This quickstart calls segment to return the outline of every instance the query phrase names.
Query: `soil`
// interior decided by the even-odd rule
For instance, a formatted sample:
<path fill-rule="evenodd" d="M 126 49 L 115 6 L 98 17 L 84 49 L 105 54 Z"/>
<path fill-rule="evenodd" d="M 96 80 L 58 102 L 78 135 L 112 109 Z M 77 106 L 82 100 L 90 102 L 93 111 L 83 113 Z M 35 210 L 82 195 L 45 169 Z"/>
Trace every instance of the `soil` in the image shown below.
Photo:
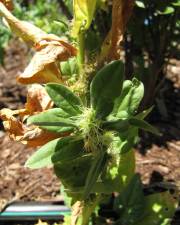
<path fill-rule="evenodd" d="M 136 148 L 137 171 L 141 174 L 142 180 L 145 185 L 152 185 L 153 187 L 163 185 L 175 184 L 176 188 L 180 190 L 180 116 L 180 78 L 177 73 L 180 69 L 180 62 L 172 58 L 171 63 L 168 67 L 167 77 L 161 93 L 158 99 L 156 102 L 154 110 L 149 119 L 152 124 L 159 128 L 162 134 L 160 138 L 146 133 L 142 133 L 140 141 Z M 2 208 L 5 204 L 15 200 L 21 200 L 25 201 L 36 200 L 44 201 L 51 200 L 62 200 L 59 191 L 60 183 L 53 174 L 52 169 L 30 170 L 23 167 L 26 160 L 36 149 L 26 148 L 23 144 L 12 142 L 5 133 L 1 123 L 0 128 L 0 208 Z M 22 108 L 25 101 L 26 91 L 26 87 L 16 83 L 15 77 L 24 69 L 27 64 L 29 51 L 27 47 L 17 40 L 12 40 L 6 51 L 4 65 L 0 67 L 0 109 L 6 107 L 13 109 Z"/>
<path fill-rule="evenodd" d="M 0 157 L 0 210 L 8 203 L 12 201 L 19 200 L 45 200 L 53 200 L 62 198 L 59 195 L 60 183 L 53 174 L 51 169 L 35 170 L 30 170 L 24 167 L 25 162 L 28 157 L 32 154 L 35 149 L 27 148 L 23 144 L 11 141 L 5 133 L 3 129 L 2 123 L 0 121 L 0 148 L 1 152 Z M 21 73 L 27 64 L 28 60 L 29 53 L 29 49 L 21 42 L 15 39 L 11 41 L 7 49 L 4 61 L 4 65 L 0 67 L 0 109 L 5 108 L 15 109 L 22 108 L 26 100 L 26 86 L 21 85 L 17 84 L 16 80 L 16 76 Z"/>

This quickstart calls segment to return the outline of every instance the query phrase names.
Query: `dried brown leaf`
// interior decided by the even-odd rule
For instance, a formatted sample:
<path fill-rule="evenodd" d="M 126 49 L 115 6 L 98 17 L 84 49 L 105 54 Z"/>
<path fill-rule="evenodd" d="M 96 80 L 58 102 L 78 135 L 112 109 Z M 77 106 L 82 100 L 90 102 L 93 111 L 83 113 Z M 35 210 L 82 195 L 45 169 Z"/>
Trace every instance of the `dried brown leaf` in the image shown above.
<path fill-rule="evenodd" d="M 73 56 L 76 54 L 76 49 L 72 46 L 67 43 L 66 42 L 53 40 L 51 38 L 51 41 L 43 40 L 38 43 L 36 47 L 37 51 L 37 52 L 32 59 L 30 63 L 25 70 L 23 74 L 22 74 L 17 78 L 18 82 L 25 84 L 38 83 L 44 83 L 53 82 L 60 83 L 62 82 L 61 75 L 60 71 L 56 63 L 56 62 L 60 61 L 64 61 Z M 50 35 L 49 38 L 51 37 Z"/>
<path fill-rule="evenodd" d="M 64 61 L 73 56 L 74 54 L 74 48 L 72 47 L 68 49 L 69 45 L 68 47 L 64 46 L 61 42 L 55 41 L 48 42 L 46 41 L 41 41 L 38 45 L 37 51 L 32 59 L 30 63 L 25 70 L 24 73 L 20 75 L 17 79 L 18 82 L 25 84 L 40 83 L 44 83 L 53 82 L 60 83 L 62 82 L 60 70 L 56 64 L 56 62 L 60 61 Z"/>
<path fill-rule="evenodd" d="M 24 126 L 15 116 L 17 113 L 18 115 L 18 110 L 14 111 L 5 108 L 5 109 L 0 110 L 0 117 L 3 121 L 3 124 L 5 129 L 8 133 L 11 139 L 19 141 L 24 134 Z"/>
<path fill-rule="evenodd" d="M 82 213 L 83 206 L 83 202 L 79 201 L 77 201 L 72 207 L 71 223 L 70 225 L 76 225 L 79 217 Z"/>
<path fill-rule="evenodd" d="M 109 61 L 116 60 L 120 58 L 120 44 L 123 39 L 123 36 L 129 19 L 132 14 L 132 12 L 134 4 L 134 0 L 113 0 L 112 15 L 112 24 L 111 29 L 106 38 L 103 45 L 101 54 L 100 58 L 100 62 L 105 61 L 103 60 Z"/>
<path fill-rule="evenodd" d="M 46 91 L 45 88 L 40 85 L 36 84 L 37 85 L 32 85 L 28 90 L 27 97 L 27 101 L 25 105 L 25 108 L 28 114 L 29 115 L 33 115 L 31 114 L 42 112 L 51 108 L 52 108 L 53 104 L 53 103 Z"/>
<path fill-rule="evenodd" d="M 111 47 L 109 51 L 109 58 L 112 59 L 118 59 L 120 54 L 119 49 L 120 51 L 120 43 L 123 39 L 123 34 L 124 34 L 127 23 L 132 13 L 133 6 L 134 4 L 134 0 L 115 0 L 113 1 L 112 18 L 111 39 Z"/>
<path fill-rule="evenodd" d="M 21 21 L 16 18 L 0 1 L 0 16 L 4 17 L 6 20 L 9 26 L 16 35 L 20 37 L 25 41 L 31 45 L 33 45 L 38 41 L 41 39 L 39 37 L 42 35 L 46 35 L 46 33 L 37 27 L 30 23 L 25 21 Z"/>
<path fill-rule="evenodd" d="M 7 9 L 11 11 L 12 9 L 13 11 L 13 4 L 12 0 L 0 0 L 0 2 L 1 2 L 5 5 Z"/>
<path fill-rule="evenodd" d="M 60 135 L 56 133 L 46 131 L 34 126 L 30 127 L 25 126 L 20 119 L 16 119 L 18 118 L 14 117 L 18 115 L 18 111 L 13 111 L 9 109 L 4 109 L 0 111 L 0 117 L 3 121 L 3 124 L 6 131 L 11 139 L 15 141 L 19 141 L 26 145 L 30 147 L 34 147 L 41 146 L 45 144 L 50 141 L 59 137 L 68 135 L 69 134 L 65 133 L 62 135 Z"/>
<path fill-rule="evenodd" d="M 41 85 L 33 85 L 28 91 L 27 99 L 27 103 L 25 105 L 25 109 L 16 110 L 4 109 L 0 110 L 0 117 L 3 121 L 3 124 L 5 129 L 9 135 L 9 136 L 12 140 L 19 141 L 31 147 L 35 147 L 43 145 L 52 140 L 62 136 L 66 136 L 70 134 L 69 133 L 65 133 L 60 135 L 56 133 L 46 131 L 39 128 L 35 126 L 28 127 L 23 124 L 24 117 L 25 118 L 26 118 L 30 115 L 36 114 L 49 109 L 52 108 L 53 104 L 51 100 L 45 90 Z"/>
<path fill-rule="evenodd" d="M 45 130 L 43 130 L 37 127 L 32 127 L 32 129 L 31 130 L 27 130 L 20 141 L 30 147 L 34 147 L 41 146 L 49 142 L 50 141 L 55 139 L 59 137 L 66 136 L 67 134 L 65 133 L 64 135 L 60 135 L 57 133 L 50 132 Z"/>
<path fill-rule="evenodd" d="M 20 83 L 27 84 L 37 83 L 58 82 L 56 83 L 62 82 L 61 75 L 59 68 L 57 65 L 58 62 L 67 60 L 69 58 L 76 55 L 77 51 L 75 47 L 53 34 L 47 34 L 43 31 L 37 27 L 32 24 L 25 21 L 21 21 L 11 14 L 11 13 L 0 1 L 0 16 L 4 17 L 12 30 L 21 38 L 28 43 L 35 47 L 36 51 L 35 55 L 33 56 L 32 60 L 25 70 L 23 74 L 20 75 L 17 79 Z"/>

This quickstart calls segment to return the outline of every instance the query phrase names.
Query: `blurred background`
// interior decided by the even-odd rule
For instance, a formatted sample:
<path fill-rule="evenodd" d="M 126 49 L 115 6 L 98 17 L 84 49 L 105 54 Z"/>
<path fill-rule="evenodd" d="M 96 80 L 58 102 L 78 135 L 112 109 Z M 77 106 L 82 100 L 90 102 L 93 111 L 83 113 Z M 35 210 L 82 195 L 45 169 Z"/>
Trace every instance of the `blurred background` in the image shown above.
<path fill-rule="evenodd" d="M 148 117 L 149 122 L 160 130 L 162 136 L 158 137 L 144 132 L 140 134 L 139 144 L 135 146 L 137 159 L 137 171 L 142 174 L 142 180 L 144 184 L 152 185 L 164 181 L 174 181 L 180 190 L 180 50 L 180 13 L 180 0 L 141 0 L 136 2 L 133 14 L 127 28 L 122 46 L 122 50 L 121 55 L 126 67 L 126 78 L 129 79 L 135 76 L 142 80 L 145 86 L 145 95 L 140 108 L 146 109 L 154 104 L 153 112 Z M 50 169 L 31 171 L 23 167 L 26 160 L 32 153 L 34 149 L 27 148 L 21 144 L 10 141 L 3 129 L 2 123 L 0 123 L 0 209 L 8 202 L 15 200 L 57 200 L 61 199 L 59 192 L 59 183 Z M 32 50 L 10 32 L 0 18 L 0 109 L 4 108 L 17 109 L 22 107 L 26 100 L 26 86 L 20 85 L 16 83 L 16 76 L 22 72 L 31 58 Z M 70 22 L 72 19 L 72 0 L 16 0 L 13 14 L 20 19 L 30 21 L 41 28 L 48 33 L 54 33 L 61 37 L 65 37 L 70 39 Z M 111 26 L 111 1 L 99 0 L 99 4 L 100 10 L 97 12 L 92 25 L 86 36 L 87 54 L 92 58 L 98 51 Z"/>

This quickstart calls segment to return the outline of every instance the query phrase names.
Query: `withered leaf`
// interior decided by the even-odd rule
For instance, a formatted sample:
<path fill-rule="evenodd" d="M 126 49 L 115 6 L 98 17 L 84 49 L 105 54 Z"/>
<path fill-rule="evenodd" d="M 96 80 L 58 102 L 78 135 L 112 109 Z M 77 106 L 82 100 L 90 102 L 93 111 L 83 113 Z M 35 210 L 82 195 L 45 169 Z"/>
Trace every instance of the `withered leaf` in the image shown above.
<path fill-rule="evenodd" d="M 5 6 L 5 5 L 0 2 L 0 16 L 4 17 L 6 20 L 9 26 L 13 32 L 14 33 L 18 36 L 22 38 L 25 41 L 31 45 L 32 45 L 38 41 L 40 36 L 43 35 L 47 34 L 46 33 L 37 27 L 30 23 L 25 21 L 21 21 L 16 18 Z"/>
<path fill-rule="evenodd" d="M 34 147 L 43 145 L 50 141 L 59 137 L 68 135 L 70 133 L 67 133 L 59 134 L 43 130 L 35 126 L 28 127 L 23 124 L 23 120 L 30 115 L 36 114 L 46 110 L 52 108 L 53 104 L 51 100 L 45 90 L 41 85 L 33 85 L 28 91 L 27 103 L 25 105 L 25 109 L 16 110 L 4 109 L 0 110 L 0 117 L 3 121 L 3 124 L 5 129 L 9 135 L 9 136 L 12 140 L 19 141 L 31 147 Z"/>
<path fill-rule="evenodd" d="M 42 112 L 51 108 L 52 108 L 53 104 L 53 102 L 51 100 L 44 87 L 38 84 L 34 84 L 36 85 L 32 85 L 28 90 L 27 97 L 27 101 L 25 105 L 26 113 L 29 115 L 33 115 L 35 113 Z"/>
<path fill-rule="evenodd" d="M 48 44 L 47 44 L 43 47 L 39 48 L 32 59 L 30 63 L 25 70 L 23 74 L 20 75 L 17 79 L 17 81 L 24 84 L 37 83 L 46 83 L 51 82 L 60 83 L 62 82 L 61 75 L 60 71 L 56 63 L 58 61 L 64 61 L 68 59 L 69 57 L 73 56 L 73 52 L 64 46 L 59 42 L 55 41 L 53 41 Z"/>
<path fill-rule="evenodd" d="M 66 133 L 62 135 L 44 130 L 41 129 L 37 127 L 32 127 L 32 129 L 31 130 L 27 130 L 24 135 L 20 141 L 25 144 L 29 147 L 34 147 L 41 146 L 49 142 L 50 141 L 55 139 L 59 137 L 65 136 L 67 135 Z"/>
<path fill-rule="evenodd" d="M 54 82 L 58 83 L 62 82 L 61 75 L 59 68 L 57 65 L 58 62 L 66 60 L 71 57 L 76 55 L 76 48 L 69 44 L 65 41 L 61 39 L 57 36 L 52 34 L 47 34 L 43 31 L 37 27 L 32 24 L 25 21 L 21 21 L 11 14 L 5 6 L 0 2 L 0 16 L 4 17 L 8 23 L 11 29 L 20 37 L 24 40 L 32 45 L 35 49 L 37 51 L 33 57 L 32 60 L 25 70 L 23 74 L 20 75 L 16 80 L 24 84 L 41 83 Z"/>
<path fill-rule="evenodd" d="M 83 202 L 79 201 L 77 201 L 72 207 L 71 223 L 71 225 L 76 225 L 78 220 L 78 217 L 82 214 L 83 206 L 84 205 Z"/>
<path fill-rule="evenodd" d="M 5 108 L 5 109 L 0 110 L 0 118 L 3 120 L 3 124 L 5 129 L 8 133 L 11 139 L 19 141 L 24 134 L 24 126 L 14 115 L 18 114 L 20 112 L 17 110 L 13 111 Z"/>
<path fill-rule="evenodd" d="M 129 19 L 132 14 L 132 12 L 134 4 L 134 0 L 113 0 L 112 15 L 112 24 L 111 29 L 106 38 L 102 47 L 102 51 L 101 53 L 100 60 L 98 61 L 102 62 L 103 60 L 110 61 L 119 59 L 120 55 L 120 44 L 123 39 L 123 37 L 126 27 L 127 23 Z"/>
<path fill-rule="evenodd" d="M 2 2 L 7 8 L 7 9 L 11 11 L 12 9 L 13 11 L 13 4 L 12 0 L 0 0 L 0 2 Z"/>

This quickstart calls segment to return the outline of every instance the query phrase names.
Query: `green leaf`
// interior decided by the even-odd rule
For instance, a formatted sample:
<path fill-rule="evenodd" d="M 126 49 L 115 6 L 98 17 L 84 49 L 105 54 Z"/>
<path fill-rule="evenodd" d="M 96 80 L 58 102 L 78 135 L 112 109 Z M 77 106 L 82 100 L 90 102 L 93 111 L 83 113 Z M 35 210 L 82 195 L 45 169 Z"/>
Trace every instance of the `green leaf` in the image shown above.
<path fill-rule="evenodd" d="M 140 176 L 136 174 L 131 180 L 129 184 L 124 189 L 120 194 L 115 200 L 114 206 L 114 210 L 116 211 L 119 216 L 119 218 L 117 222 L 115 224 L 119 225 L 120 224 L 124 224 L 133 225 L 137 224 L 137 220 L 138 222 L 144 215 L 145 202 L 145 198 L 143 193 L 142 184 L 140 178 Z"/>
<path fill-rule="evenodd" d="M 46 90 L 51 98 L 58 107 L 62 109 L 67 113 L 73 115 L 77 115 L 81 113 L 82 103 L 79 97 L 78 97 L 71 91 L 66 87 L 62 85 L 54 83 L 48 83 L 46 86 Z"/>
<path fill-rule="evenodd" d="M 26 162 L 25 166 L 32 169 L 36 169 L 52 165 L 52 163 L 51 158 L 56 148 L 57 144 L 60 140 L 61 139 L 56 139 L 52 141 L 51 141 L 43 146 L 30 157 Z"/>
<path fill-rule="evenodd" d="M 112 161 L 108 164 L 107 170 L 106 177 L 103 181 L 104 183 L 106 194 L 106 192 L 111 193 L 115 191 L 117 192 L 121 192 L 127 185 L 130 181 L 134 175 L 135 171 L 135 154 L 133 150 L 132 149 L 129 151 L 123 154 L 119 154 L 121 150 L 121 143 L 119 140 L 119 145 L 117 141 L 116 146 L 114 145 L 112 146 L 113 152 L 117 152 L 116 154 L 114 153 L 114 157 Z"/>
<path fill-rule="evenodd" d="M 138 140 L 138 128 L 133 126 L 129 126 L 129 128 L 124 132 L 119 132 L 118 135 L 120 139 L 121 144 L 120 153 L 121 154 L 128 153 L 126 152 L 130 151 L 137 142 Z"/>
<path fill-rule="evenodd" d="M 92 189 L 101 173 L 102 173 L 103 169 L 104 169 L 107 162 L 107 154 L 104 153 L 106 152 L 98 152 L 98 154 L 93 158 L 93 162 L 90 170 L 89 171 L 86 181 L 83 195 L 83 199 L 87 199 L 88 198 L 90 193 L 91 193 Z"/>
<path fill-rule="evenodd" d="M 137 136 L 135 136 L 131 137 L 127 135 L 127 138 L 126 139 L 122 141 L 121 150 L 121 154 L 127 153 L 127 152 L 131 150 L 136 143 L 137 141 Z M 134 133 L 138 133 L 136 128 L 134 131 Z"/>
<path fill-rule="evenodd" d="M 119 190 L 122 187 L 124 187 L 129 183 L 133 176 L 135 172 L 135 153 L 133 149 L 131 147 L 131 150 L 125 153 L 120 155 L 120 159 L 118 167 L 118 175 L 117 179 L 119 179 Z M 128 164 L 128 168 L 127 166 Z M 117 189 L 116 191 L 118 191 Z"/>
<path fill-rule="evenodd" d="M 180 0 L 177 0 L 171 4 L 174 6 L 180 7 Z"/>
<path fill-rule="evenodd" d="M 132 87 L 132 81 L 128 80 L 125 80 L 123 83 L 121 95 L 115 100 L 115 103 L 114 108 L 112 114 L 117 115 L 118 111 L 121 111 L 119 112 L 123 111 L 123 112 L 125 111 L 126 113 L 127 107 L 129 104 L 129 98 L 128 94 L 130 91 Z"/>
<path fill-rule="evenodd" d="M 136 225 L 168 225 L 172 224 L 170 222 L 175 212 L 176 206 L 177 208 L 177 203 L 173 198 L 170 193 L 166 192 L 161 192 L 163 193 L 159 193 L 147 196 L 146 198 L 145 196 L 145 201 L 146 203 L 144 216 Z"/>
<path fill-rule="evenodd" d="M 78 69 L 77 60 L 74 56 L 74 58 L 71 58 L 64 62 L 62 62 L 60 63 L 61 71 L 62 75 L 71 76 L 78 73 Z"/>
<path fill-rule="evenodd" d="M 135 1 L 136 5 L 140 8 L 145 8 L 145 6 L 143 2 L 141 1 L 137 1 L 139 0 Z"/>
<path fill-rule="evenodd" d="M 55 132 L 62 133 L 66 132 L 71 131 L 73 130 L 75 126 L 72 120 L 69 119 L 69 114 L 59 108 L 55 108 L 53 109 L 49 109 L 49 110 L 33 116 L 29 117 L 27 121 L 28 124 L 33 124 L 39 126 L 44 129 Z"/>
<path fill-rule="evenodd" d="M 75 0 L 73 1 L 74 15 L 74 21 L 72 33 L 73 36 L 77 36 L 81 31 L 87 30 L 90 26 L 93 19 L 94 13 L 96 9 L 96 0 Z"/>
<path fill-rule="evenodd" d="M 95 109 L 97 118 L 101 119 L 109 115 L 110 114 L 114 106 L 114 102 L 115 100 L 121 93 L 122 86 L 123 82 L 124 70 L 124 66 L 122 62 L 118 60 L 110 63 L 103 67 L 96 75 L 91 84 L 90 90 L 91 102 L 93 108 Z"/>
<path fill-rule="evenodd" d="M 128 80 L 124 81 L 123 86 L 122 92 L 120 96 L 116 99 L 114 108 L 112 114 L 120 118 L 122 118 L 122 112 L 126 111 L 128 116 L 134 115 L 136 112 L 143 97 L 144 93 L 144 87 L 143 83 L 139 81 L 135 78 L 134 77 L 132 81 Z M 123 114 L 124 116 L 124 113 Z"/>
<path fill-rule="evenodd" d="M 127 130 L 129 127 L 130 126 L 129 121 L 128 119 L 122 120 L 124 119 L 117 119 L 119 120 L 111 121 L 103 122 L 102 124 L 102 128 L 108 130 L 114 130 L 119 132 L 123 132 L 127 131 Z"/>
<path fill-rule="evenodd" d="M 174 13 L 174 8 L 170 6 L 167 6 L 163 11 L 159 11 L 158 9 L 158 12 L 157 10 L 158 14 L 162 15 L 166 15 Z"/>
<path fill-rule="evenodd" d="M 63 221 L 63 225 L 67 225 L 71 224 L 71 215 L 65 215 L 63 219 L 64 223 Z"/>
<path fill-rule="evenodd" d="M 71 160 L 61 163 L 55 163 L 54 165 L 54 169 L 57 176 L 61 181 L 65 188 L 66 189 L 70 189 L 73 193 L 73 189 L 79 187 L 83 187 L 85 184 L 86 179 L 90 169 L 92 162 L 92 156 L 91 154 L 87 154 L 82 157 L 82 156 L 73 160 Z"/>
<path fill-rule="evenodd" d="M 150 114 L 154 107 L 155 106 L 153 106 L 149 108 L 136 115 L 135 118 L 140 119 L 141 119 L 141 120 L 145 118 Z"/>
<path fill-rule="evenodd" d="M 77 158 L 84 154 L 84 148 L 83 150 L 84 144 L 83 140 L 76 140 L 76 139 L 72 137 L 68 137 L 68 138 L 61 139 L 61 140 L 57 145 L 55 152 L 52 157 L 52 161 L 54 164 L 59 163 L 63 163 Z"/>
<path fill-rule="evenodd" d="M 153 133 L 157 135 L 160 135 L 159 131 L 154 127 L 145 121 L 138 119 L 134 117 L 135 118 L 130 118 L 129 121 L 130 124 L 134 126 L 149 132 Z"/>

